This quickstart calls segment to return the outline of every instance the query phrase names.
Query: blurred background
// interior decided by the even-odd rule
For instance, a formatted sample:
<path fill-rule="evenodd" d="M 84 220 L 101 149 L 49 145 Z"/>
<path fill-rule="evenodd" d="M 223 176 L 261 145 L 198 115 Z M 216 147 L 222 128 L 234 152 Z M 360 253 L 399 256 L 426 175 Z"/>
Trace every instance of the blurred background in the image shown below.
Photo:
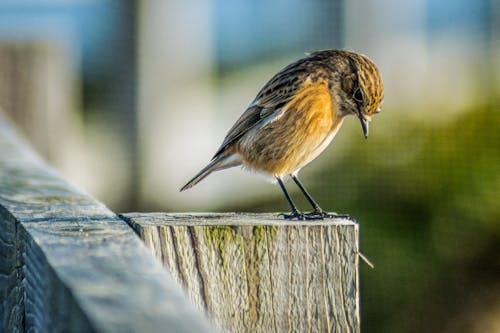
<path fill-rule="evenodd" d="M 500 332 L 500 2 L 495 0 L 318 0 L 232 1 L 212 0 L 118 1 L 88 0 L 0 1 L 0 108 L 14 120 L 40 154 L 69 179 L 117 211 L 285 211 L 289 209 L 281 191 L 258 176 L 235 168 L 214 174 L 192 190 L 179 194 L 178 189 L 210 160 L 228 130 L 262 86 L 278 70 L 311 50 L 341 48 L 362 52 L 374 60 L 382 72 L 386 88 L 384 110 L 372 122 L 370 139 L 364 140 L 358 121 L 349 118 L 329 149 L 301 172 L 302 180 L 324 208 L 354 215 L 361 223 L 361 249 L 377 265 L 373 271 L 362 264 L 362 324 L 364 332 Z M 291 183 L 292 192 L 303 209 L 309 208 Z"/>

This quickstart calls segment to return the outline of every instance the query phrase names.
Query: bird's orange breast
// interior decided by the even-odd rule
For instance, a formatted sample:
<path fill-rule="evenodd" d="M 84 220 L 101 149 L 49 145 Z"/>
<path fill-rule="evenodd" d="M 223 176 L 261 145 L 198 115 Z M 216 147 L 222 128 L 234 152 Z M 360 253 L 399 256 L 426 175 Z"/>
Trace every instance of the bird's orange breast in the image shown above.
<path fill-rule="evenodd" d="M 309 78 L 294 96 L 283 108 L 284 112 L 280 117 L 262 127 L 249 131 L 238 144 L 237 150 L 243 160 L 243 164 L 250 168 L 276 176 L 286 175 L 294 173 L 318 156 L 326 147 L 342 124 L 343 118 L 337 116 L 335 105 L 326 81 L 312 82 Z"/>

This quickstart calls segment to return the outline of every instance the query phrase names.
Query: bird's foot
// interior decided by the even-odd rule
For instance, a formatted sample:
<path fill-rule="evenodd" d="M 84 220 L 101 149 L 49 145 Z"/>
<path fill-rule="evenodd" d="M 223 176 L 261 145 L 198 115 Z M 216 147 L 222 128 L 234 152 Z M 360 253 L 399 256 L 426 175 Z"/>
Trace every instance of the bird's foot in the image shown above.
<path fill-rule="evenodd" d="M 304 214 L 305 219 L 309 220 L 326 219 L 331 219 L 335 218 L 346 219 L 356 222 L 357 222 L 353 217 L 347 214 L 345 214 L 329 213 L 324 211 L 320 208 L 318 208 L 313 211 L 308 213 L 304 213 L 303 216 Z"/>
<path fill-rule="evenodd" d="M 357 223 L 357 220 L 351 216 L 347 214 L 327 213 L 320 209 L 315 209 L 314 211 L 306 213 L 301 212 L 297 210 L 293 210 L 290 214 L 282 213 L 278 215 L 283 217 L 288 220 L 292 220 L 296 219 L 301 221 L 304 220 L 315 220 L 332 219 L 336 218 L 337 219 L 346 219 Z"/>
<path fill-rule="evenodd" d="M 295 219 L 299 220 L 303 220 L 306 219 L 305 214 L 297 210 L 293 210 L 290 214 L 282 213 L 278 215 L 284 217 L 284 219 L 291 220 Z"/>
<path fill-rule="evenodd" d="M 326 218 L 329 218 L 328 214 L 322 211 L 314 210 L 314 211 L 306 213 L 304 213 L 305 219 L 308 220 L 322 220 Z"/>

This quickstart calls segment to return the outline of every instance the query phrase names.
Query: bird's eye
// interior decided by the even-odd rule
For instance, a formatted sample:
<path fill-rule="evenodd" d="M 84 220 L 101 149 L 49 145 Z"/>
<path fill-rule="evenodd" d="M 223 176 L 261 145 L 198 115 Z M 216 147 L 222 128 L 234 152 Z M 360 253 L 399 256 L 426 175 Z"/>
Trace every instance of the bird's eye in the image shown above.
<path fill-rule="evenodd" d="M 356 101 L 361 102 L 363 101 L 363 94 L 360 88 L 357 88 L 354 94 L 354 96 L 353 96 Z"/>

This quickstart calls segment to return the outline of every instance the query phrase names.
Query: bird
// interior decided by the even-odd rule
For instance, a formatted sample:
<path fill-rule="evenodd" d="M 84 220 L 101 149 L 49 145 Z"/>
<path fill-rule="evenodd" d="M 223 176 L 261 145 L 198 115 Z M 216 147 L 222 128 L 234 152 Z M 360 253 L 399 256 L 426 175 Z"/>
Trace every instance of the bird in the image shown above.
<path fill-rule="evenodd" d="M 383 83 L 380 72 L 374 62 L 362 54 L 350 51 L 329 49 L 313 52 L 285 67 L 276 74 L 263 86 L 254 99 L 228 132 L 219 148 L 206 166 L 179 190 L 183 191 L 193 187 L 213 172 L 238 166 L 270 176 L 277 181 L 291 208 L 291 214 L 282 214 L 285 219 L 309 220 L 333 217 L 330 213 L 325 212 L 308 192 L 298 177 L 299 171 L 323 152 L 337 134 L 347 116 L 352 115 L 359 118 L 365 139 L 369 134 L 369 125 L 373 115 L 381 112 L 384 95 Z M 291 177 L 312 207 L 312 212 L 305 213 L 299 210 L 284 185 L 284 181 Z"/>

